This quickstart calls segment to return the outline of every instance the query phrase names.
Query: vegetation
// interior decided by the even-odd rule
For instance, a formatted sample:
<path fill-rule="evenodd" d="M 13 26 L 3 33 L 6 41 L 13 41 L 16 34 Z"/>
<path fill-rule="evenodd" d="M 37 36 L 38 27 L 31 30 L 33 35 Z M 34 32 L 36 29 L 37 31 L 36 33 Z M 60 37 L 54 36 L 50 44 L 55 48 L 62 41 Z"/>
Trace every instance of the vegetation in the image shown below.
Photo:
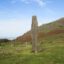
<path fill-rule="evenodd" d="M 40 49 L 41 49 L 38 53 L 34 54 L 31 50 L 32 50 L 32 46 L 30 38 L 30 32 L 32 31 L 30 31 L 26 33 L 21 37 L 21 35 L 18 39 L 21 40 L 18 42 L 17 38 L 16 40 L 12 41 L 10 41 L 6 43 L 4 42 L 6 42 L 5 40 L 2 42 L 2 46 L 1 44 L 0 47 L 0 64 L 64 64 L 64 18 L 63 18 L 59 20 L 56 21 L 58 22 L 55 22 L 45 25 L 45 28 L 44 25 L 39 27 L 39 35 L 41 36 L 38 36 L 38 42 L 40 45 Z M 46 33 L 43 33 L 43 29 L 44 31 Z M 20 42 L 20 41 L 24 40 L 22 41 L 24 42 Z M 3 44 L 4 43 L 5 43 L 5 44 Z"/>
<path fill-rule="evenodd" d="M 40 51 L 36 54 L 35 54 L 31 51 L 32 47 L 31 44 L 27 44 L 27 46 L 24 42 L 24 44 L 18 44 L 18 42 L 15 42 L 15 45 L 13 41 L 13 43 L 8 43 L 0 46 L 0 63 L 3 64 L 64 64 L 64 33 L 62 34 L 57 34 L 56 36 L 54 35 L 50 37 L 50 36 L 44 38 L 39 41 L 41 49 L 41 51 Z"/>
<path fill-rule="evenodd" d="M 15 45 L 14 47 L 14 44 L 7 44 L 3 46 L 2 44 L 0 47 L 0 63 L 3 64 L 64 64 L 64 43 L 57 43 L 59 42 L 55 43 L 54 44 L 55 40 L 54 42 L 50 43 L 52 42 L 44 43 L 42 43 L 41 46 L 43 49 L 43 50 L 36 54 L 33 54 L 31 51 L 31 45 L 30 45 L 25 46 L 25 44 L 19 45 Z"/>
<path fill-rule="evenodd" d="M 5 39 L 0 39 L 0 46 L 7 43 L 11 42 L 11 40 Z"/>
<path fill-rule="evenodd" d="M 11 40 L 5 39 L 0 39 L 0 43 L 5 42 L 9 42 Z"/>
<path fill-rule="evenodd" d="M 51 37 L 51 35 L 56 35 L 57 34 L 64 33 L 64 18 L 62 18 L 60 19 L 55 21 L 47 24 L 42 25 L 38 27 L 38 40 L 40 39 L 44 39 L 42 38 L 49 36 Z M 29 31 L 23 35 L 16 38 L 16 40 L 24 42 L 31 42 L 31 31 Z"/>

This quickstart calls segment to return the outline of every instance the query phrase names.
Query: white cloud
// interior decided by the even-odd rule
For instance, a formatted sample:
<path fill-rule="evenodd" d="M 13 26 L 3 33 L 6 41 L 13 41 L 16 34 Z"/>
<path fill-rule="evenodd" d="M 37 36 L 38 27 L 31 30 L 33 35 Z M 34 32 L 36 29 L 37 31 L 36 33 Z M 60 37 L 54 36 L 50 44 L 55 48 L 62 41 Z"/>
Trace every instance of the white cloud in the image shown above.
<path fill-rule="evenodd" d="M 30 2 L 30 0 L 18 0 L 26 4 L 29 4 Z"/>
<path fill-rule="evenodd" d="M 47 3 L 42 0 L 35 0 L 35 2 L 40 6 L 42 6 L 47 5 L 45 4 Z"/>
<path fill-rule="evenodd" d="M 14 4 L 18 2 L 23 2 L 21 3 L 29 4 L 30 3 L 29 0 L 10 0 L 12 4 Z"/>
<path fill-rule="evenodd" d="M 21 2 L 27 4 L 35 3 L 39 5 L 39 6 L 43 6 L 47 4 L 46 3 L 44 0 L 11 0 L 11 3 L 14 4 L 18 2 Z"/>

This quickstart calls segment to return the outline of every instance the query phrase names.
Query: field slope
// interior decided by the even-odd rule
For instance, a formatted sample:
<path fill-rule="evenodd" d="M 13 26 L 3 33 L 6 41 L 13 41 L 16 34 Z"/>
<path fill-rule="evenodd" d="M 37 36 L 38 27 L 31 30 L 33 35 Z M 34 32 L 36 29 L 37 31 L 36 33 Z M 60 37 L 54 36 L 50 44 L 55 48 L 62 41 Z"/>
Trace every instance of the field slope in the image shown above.
<path fill-rule="evenodd" d="M 41 51 L 36 54 L 32 53 L 31 50 L 31 45 L 26 45 L 28 46 L 22 45 L 17 45 L 11 44 L 1 45 L 0 48 L 0 64 L 64 64 L 64 43 L 60 43 L 56 42 L 57 43 L 54 42 L 52 43 L 45 43 L 41 44 L 42 50 L 43 51 Z"/>
<path fill-rule="evenodd" d="M 42 39 L 46 37 L 46 38 L 49 37 L 47 38 L 54 36 L 52 35 L 56 36 L 61 34 L 62 37 L 62 33 L 64 36 L 64 18 L 61 18 L 61 19 L 54 21 L 50 23 L 39 26 L 38 31 L 38 39 L 42 40 Z M 23 35 L 16 38 L 17 41 L 27 42 L 31 42 L 31 31 L 29 31 Z"/>
<path fill-rule="evenodd" d="M 42 25 L 38 28 L 39 32 L 38 30 L 38 41 L 40 44 L 41 51 L 40 51 L 36 54 L 35 54 L 31 51 L 32 47 L 31 43 L 30 45 L 31 39 L 31 31 L 30 31 L 26 33 L 22 36 L 17 37 L 16 40 L 16 41 L 9 42 L 5 44 L 5 43 L 0 44 L 0 64 L 64 64 L 64 18 L 62 18 L 60 19 L 48 24 Z M 23 42 L 27 42 L 27 44 L 25 43 Z"/>

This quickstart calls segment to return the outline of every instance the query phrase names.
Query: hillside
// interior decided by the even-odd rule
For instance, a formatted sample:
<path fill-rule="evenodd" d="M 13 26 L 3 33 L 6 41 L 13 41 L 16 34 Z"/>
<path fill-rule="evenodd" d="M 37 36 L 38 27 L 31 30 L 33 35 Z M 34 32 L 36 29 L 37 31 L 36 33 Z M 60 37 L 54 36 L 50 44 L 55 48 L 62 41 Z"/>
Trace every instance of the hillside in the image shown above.
<path fill-rule="evenodd" d="M 38 27 L 38 40 L 40 40 L 40 41 L 44 39 L 45 40 L 47 37 L 48 39 L 52 37 L 53 39 L 55 39 L 55 37 L 57 37 L 60 38 L 60 36 L 64 38 L 63 34 L 64 35 L 64 18 L 62 18 L 47 24 L 45 24 Z M 16 38 L 17 41 L 22 41 L 22 42 L 30 42 L 31 41 L 31 31 L 29 31 L 23 35 Z M 61 35 L 59 36 L 59 35 Z"/>
<path fill-rule="evenodd" d="M 64 64 L 64 18 L 62 18 L 62 19 L 54 21 L 54 22 L 48 24 L 42 25 L 39 27 L 38 35 L 38 39 L 39 41 L 38 42 L 40 43 L 40 47 L 42 50 L 35 54 L 32 52 L 32 44 L 26 44 L 28 45 L 24 44 L 17 44 L 20 42 L 16 41 L 12 41 L 5 43 L 5 42 L 0 44 L 0 64 Z M 27 41 L 29 41 L 27 42 L 31 41 L 31 34 L 30 36 L 31 32 L 29 30 L 28 32 L 24 34 L 24 35 L 17 38 L 17 40 L 22 41 L 23 41 L 23 43 Z"/>

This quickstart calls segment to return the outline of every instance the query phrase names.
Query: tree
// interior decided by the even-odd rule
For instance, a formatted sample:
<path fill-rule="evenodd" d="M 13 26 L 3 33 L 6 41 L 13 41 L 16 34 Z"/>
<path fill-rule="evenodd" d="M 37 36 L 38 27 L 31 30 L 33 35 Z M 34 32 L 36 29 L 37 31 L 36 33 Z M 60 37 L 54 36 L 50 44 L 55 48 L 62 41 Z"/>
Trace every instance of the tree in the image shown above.
<path fill-rule="evenodd" d="M 32 22 L 31 29 L 32 41 L 32 50 L 35 54 L 36 53 L 38 52 L 37 48 L 38 49 L 37 37 L 38 27 L 37 17 L 36 16 L 32 16 Z"/>

